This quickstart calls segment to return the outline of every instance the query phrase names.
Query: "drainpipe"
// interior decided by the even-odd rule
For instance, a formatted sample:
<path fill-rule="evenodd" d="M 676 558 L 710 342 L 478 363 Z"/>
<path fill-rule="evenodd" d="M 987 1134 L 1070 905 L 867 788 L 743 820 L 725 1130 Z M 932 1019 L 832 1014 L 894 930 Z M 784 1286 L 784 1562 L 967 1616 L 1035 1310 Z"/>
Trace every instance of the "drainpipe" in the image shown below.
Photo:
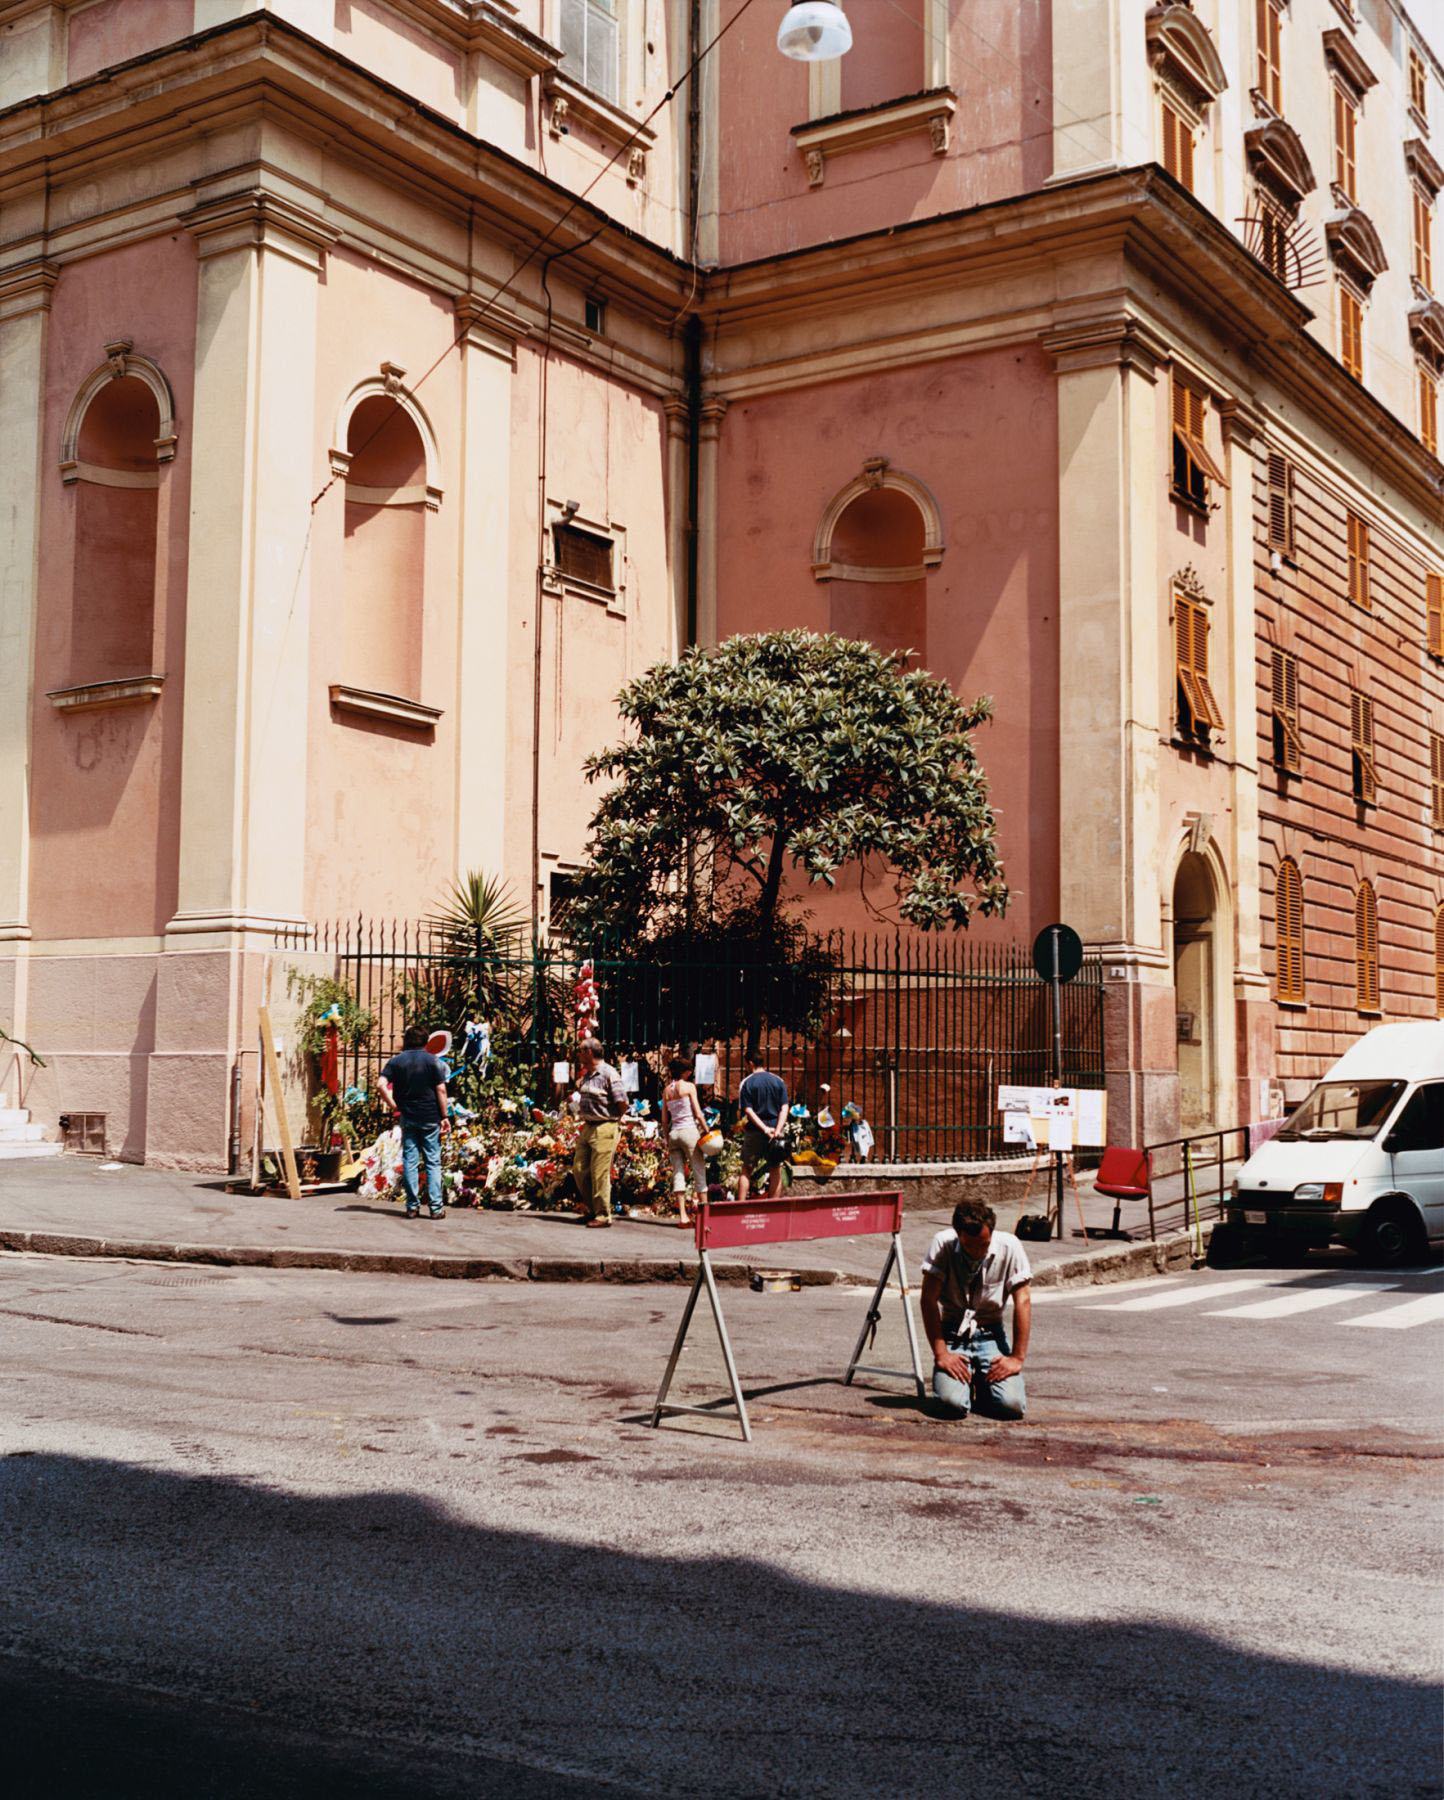
<path fill-rule="evenodd" d="M 683 333 L 685 394 L 687 409 L 687 489 L 685 539 L 685 613 L 687 645 L 697 643 L 699 466 L 702 386 L 701 358 L 702 326 L 700 316 L 693 310 L 685 320 Z M 687 243 L 695 284 L 700 216 L 702 93 L 703 73 L 695 64 L 701 48 L 702 0 L 689 0 L 688 62 L 691 69 L 688 98 L 688 182 Z"/>

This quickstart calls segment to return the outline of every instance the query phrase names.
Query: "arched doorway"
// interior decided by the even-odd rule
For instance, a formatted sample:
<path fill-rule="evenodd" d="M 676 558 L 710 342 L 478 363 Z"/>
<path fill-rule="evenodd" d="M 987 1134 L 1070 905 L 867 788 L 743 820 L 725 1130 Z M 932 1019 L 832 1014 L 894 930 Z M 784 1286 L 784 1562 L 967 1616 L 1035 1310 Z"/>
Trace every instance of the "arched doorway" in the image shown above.
<path fill-rule="evenodd" d="M 1215 1010 L 1215 911 L 1213 882 L 1205 859 L 1192 851 L 1184 856 L 1176 873 L 1173 892 L 1173 955 L 1179 1086 L 1179 1125 L 1185 1135 L 1218 1123 L 1218 1023 Z"/>

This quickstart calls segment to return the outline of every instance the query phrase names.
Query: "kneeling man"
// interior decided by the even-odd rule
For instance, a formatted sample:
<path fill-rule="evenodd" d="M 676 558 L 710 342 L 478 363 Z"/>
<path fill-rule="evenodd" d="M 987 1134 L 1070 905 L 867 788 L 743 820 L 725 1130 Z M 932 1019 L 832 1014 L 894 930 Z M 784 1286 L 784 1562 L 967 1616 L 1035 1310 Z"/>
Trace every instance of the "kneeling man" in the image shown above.
<path fill-rule="evenodd" d="M 953 1210 L 952 1227 L 935 1235 L 924 1261 L 921 1300 L 924 1327 L 934 1354 L 933 1394 L 952 1413 L 965 1417 L 973 1409 L 993 1419 L 1018 1420 L 1025 1415 L 1026 1401 L 1022 1371 L 1031 1330 L 1031 1270 L 1024 1247 L 1012 1233 L 995 1231 L 995 1212 L 979 1200 L 964 1200 Z M 1011 1347 L 1003 1327 L 1003 1310 L 1010 1297 L 1013 1303 L 1013 1342 Z"/>

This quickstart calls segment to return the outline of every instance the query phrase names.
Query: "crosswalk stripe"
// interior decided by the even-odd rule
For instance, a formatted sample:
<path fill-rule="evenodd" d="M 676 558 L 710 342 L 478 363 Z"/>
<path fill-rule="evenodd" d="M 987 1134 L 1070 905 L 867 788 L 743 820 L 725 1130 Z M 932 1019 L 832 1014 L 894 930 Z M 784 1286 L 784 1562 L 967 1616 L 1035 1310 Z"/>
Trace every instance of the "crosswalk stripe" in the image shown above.
<path fill-rule="evenodd" d="M 1436 1293 L 1343 1321 L 1344 1325 L 1380 1329 L 1406 1329 L 1444 1317 L 1444 1293 Z"/>
<path fill-rule="evenodd" d="M 1109 1294 L 1133 1292 L 1146 1288 L 1155 1289 L 1165 1286 L 1176 1288 L 1180 1285 L 1180 1277 L 1157 1275 L 1104 1284 Z M 1063 1300 L 1076 1301 L 1085 1295 L 1090 1298 L 1101 1290 L 1096 1287 L 1084 1288 L 1035 1288 L 1033 1302 Z"/>
<path fill-rule="evenodd" d="M 1397 1290 L 1397 1284 L 1376 1284 L 1342 1284 L 1326 1288 L 1296 1289 L 1288 1294 L 1225 1309 L 1210 1309 L 1209 1316 L 1263 1320 L 1284 1317 Z"/>
<path fill-rule="evenodd" d="M 1233 1293 L 1253 1290 L 1269 1284 L 1267 1276 L 1223 1282 L 1143 1295 L 1126 1301 L 1090 1306 L 1088 1310 L 1136 1311 L 1141 1312 L 1204 1302 Z"/>

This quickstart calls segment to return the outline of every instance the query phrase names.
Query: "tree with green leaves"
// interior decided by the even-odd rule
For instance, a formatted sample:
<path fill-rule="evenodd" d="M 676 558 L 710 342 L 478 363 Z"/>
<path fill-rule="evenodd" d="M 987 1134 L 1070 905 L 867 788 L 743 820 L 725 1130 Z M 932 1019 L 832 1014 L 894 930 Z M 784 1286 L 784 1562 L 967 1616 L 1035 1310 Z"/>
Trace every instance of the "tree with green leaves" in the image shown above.
<path fill-rule="evenodd" d="M 970 734 L 992 714 L 988 698 L 962 702 L 944 682 L 869 644 L 796 630 L 735 638 L 651 669 L 624 687 L 617 702 L 629 729 L 625 740 L 588 760 L 587 778 L 612 782 L 593 816 L 588 860 L 569 911 L 568 928 L 576 937 L 621 937 L 641 951 L 688 933 L 744 940 L 759 959 L 796 956 L 798 941 L 784 930 L 788 877 L 830 887 L 849 864 L 888 868 L 896 881 L 892 921 L 927 931 L 966 926 L 972 914 L 1001 915 L 1008 901 L 985 778 Z"/>

